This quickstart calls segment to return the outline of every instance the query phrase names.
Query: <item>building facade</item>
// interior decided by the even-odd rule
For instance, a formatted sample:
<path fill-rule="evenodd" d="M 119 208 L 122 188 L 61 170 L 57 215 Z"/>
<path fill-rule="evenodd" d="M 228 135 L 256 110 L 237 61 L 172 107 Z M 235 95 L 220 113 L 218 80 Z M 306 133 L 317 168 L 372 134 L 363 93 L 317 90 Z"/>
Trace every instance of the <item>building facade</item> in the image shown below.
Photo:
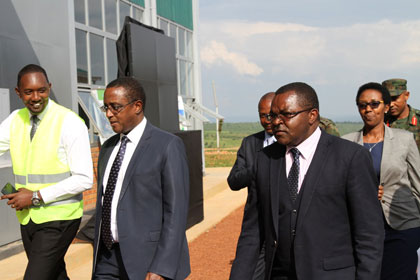
<path fill-rule="evenodd" d="M 202 130 L 203 124 L 207 119 L 203 114 L 221 117 L 202 106 L 200 67 L 197 36 L 198 24 L 198 0 L 34 0 L 30 1 L 20 0 L 1 0 L 0 6 L 0 102 L 2 111 L 0 115 L 0 122 L 12 111 L 23 106 L 14 91 L 18 71 L 27 64 L 34 63 L 43 66 L 46 70 L 52 83 L 51 97 L 59 103 L 79 113 L 88 123 L 92 145 L 106 138 L 113 134 L 104 114 L 99 110 L 105 85 L 117 77 L 118 62 L 115 43 L 123 26 L 125 17 L 128 16 L 146 25 L 162 29 L 166 35 L 174 38 L 176 47 L 177 86 L 180 111 L 180 128 L 190 130 Z M 0 229 L 0 246 L 20 239 L 19 229 L 15 215 L 4 203 L 0 203 L 0 219 L 5 223 Z M 10 162 L 7 155 L 0 158 L 0 177 L 3 184 L 12 180 Z"/>

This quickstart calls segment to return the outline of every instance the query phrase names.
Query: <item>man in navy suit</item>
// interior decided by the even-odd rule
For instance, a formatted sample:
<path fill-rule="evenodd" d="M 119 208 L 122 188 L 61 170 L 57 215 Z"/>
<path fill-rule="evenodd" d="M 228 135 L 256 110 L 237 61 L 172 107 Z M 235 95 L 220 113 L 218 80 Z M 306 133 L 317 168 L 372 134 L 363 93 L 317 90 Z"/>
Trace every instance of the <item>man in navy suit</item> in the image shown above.
<path fill-rule="evenodd" d="M 304 279 L 343 280 L 357 279 L 372 280 L 379 279 L 380 275 L 384 236 L 382 214 L 377 195 L 377 183 L 369 152 L 361 146 L 328 134 L 319 128 L 319 106 L 317 96 L 313 88 L 304 83 L 292 83 L 279 88 L 272 103 L 270 117 L 277 142 L 265 148 L 258 153 L 255 165 L 256 174 L 250 187 L 248 208 L 245 212 L 242 228 L 231 273 L 231 279 L 251 279 L 257 262 L 261 246 L 265 243 L 265 279 L 288 280 Z"/>
<path fill-rule="evenodd" d="M 147 121 L 144 115 L 146 100 L 144 91 L 140 83 L 135 78 L 126 77 L 113 80 L 105 89 L 103 109 L 116 135 L 107 140 L 101 148 L 98 163 L 98 182 L 94 252 L 93 279 L 144 279 L 148 280 L 171 279 L 185 279 L 190 272 L 188 246 L 185 233 L 187 220 L 189 193 L 189 181 L 187 161 L 184 144 L 180 138 L 155 127 Z"/>

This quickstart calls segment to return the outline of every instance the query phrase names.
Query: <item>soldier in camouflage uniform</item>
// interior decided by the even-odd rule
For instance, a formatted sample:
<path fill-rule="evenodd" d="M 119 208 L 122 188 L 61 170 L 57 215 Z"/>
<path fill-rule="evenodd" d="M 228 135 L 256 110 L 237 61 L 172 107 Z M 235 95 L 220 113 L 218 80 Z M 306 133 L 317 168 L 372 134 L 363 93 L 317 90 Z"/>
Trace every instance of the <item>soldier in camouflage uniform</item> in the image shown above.
<path fill-rule="evenodd" d="M 320 120 L 319 127 L 329 134 L 334 135 L 339 137 L 340 135 L 338 129 L 336 125 L 332 120 L 322 117 L 320 117 Z"/>
<path fill-rule="evenodd" d="M 409 97 L 409 91 L 407 91 L 407 81 L 404 79 L 388 79 L 390 80 L 383 81 L 382 85 L 388 89 L 390 93 L 391 97 L 391 102 L 390 109 L 388 113 L 385 117 L 385 123 L 389 126 L 394 128 L 398 128 L 406 130 L 413 132 L 417 145 L 420 151 L 420 111 L 414 108 L 407 104 L 407 101 Z"/>

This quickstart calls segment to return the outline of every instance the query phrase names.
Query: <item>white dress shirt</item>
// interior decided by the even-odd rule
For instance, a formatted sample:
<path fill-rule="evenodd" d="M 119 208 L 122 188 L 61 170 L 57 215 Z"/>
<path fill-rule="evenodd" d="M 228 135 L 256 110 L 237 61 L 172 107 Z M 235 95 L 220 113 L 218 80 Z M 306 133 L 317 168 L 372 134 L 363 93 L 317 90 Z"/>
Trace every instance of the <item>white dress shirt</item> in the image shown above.
<path fill-rule="evenodd" d="M 47 204 L 56 201 L 66 199 L 91 188 L 93 183 L 93 167 L 88 132 L 87 128 L 83 121 L 76 115 L 72 113 L 68 113 L 64 119 L 60 138 L 59 147 L 57 152 L 59 160 L 64 164 L 68 164 L 70 168 L 71 176 L 53 185 L 51 185 L 40 190 L 43 201 Z M 14 110 L 0 125 L 0 155 L 10 150 L 10 127 L 13 119 L 19 110 Z M 41 121 L 40 124 L 50 106 L 48 102 L 47 106 L 38 117 Z M 32 127 L 32 123 L 27 129 L 30 131 Z"/>
<path fill-rule="evenodd" d="M 268 146 L 274 143 L 275 141 L 276 143 L 276 139 L 274 135 L 272 135 L 268 134 L 265 130 L 265 139 L 263 145 L 264 149 L 267 145 Z"/>
<path fill-rule="evenodd" d="M 299 174 L 298 191 L 299 192 L 303 182 L 312 160 L 318 144 L 321 136 L 321 131 L 319 126 L 310 136 L 297 146 L 295 147 L 299 150 L 300 154 L 299 160 L 300 164 Z M 291 167 L 293 163 L 293 156 L 289 149 L 295 148 L 292 146 L 287 148 L 286 153 L 286 173 L 288 177 Z"/>
<path fill-rule="evenodd" d="M 126 149 L 122 163 L 119 171 L 115 188 L 112 201 L 111 210 L 111 231 L 113 239 L 116 243 L 119 241 L 118 235 L 117 220 L 116 214 L 117 210 L 118 202 L 121 191 L 122 186 L 127 168 L 137 146 L 143 134 L 147 121 L 145 116 L 142 121 L 126 135 L 129 141 L 127 142 Z M 108 161 L 104 175 L 103 182 L 103 188 L 102 203 L 106 190 L 106 186 L 111 168 L 115 158 L 119 150 L 121 142 L 120 140 L 113 150 Z M 120 139 L 124 135 L 120 134 Z"/>

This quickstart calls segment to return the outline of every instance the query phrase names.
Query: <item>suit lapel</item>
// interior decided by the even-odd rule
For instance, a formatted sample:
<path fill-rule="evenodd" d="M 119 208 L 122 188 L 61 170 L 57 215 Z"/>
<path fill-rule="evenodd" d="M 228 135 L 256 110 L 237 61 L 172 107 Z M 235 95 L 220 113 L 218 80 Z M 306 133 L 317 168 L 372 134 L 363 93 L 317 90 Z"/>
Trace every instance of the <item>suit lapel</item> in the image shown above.
<path fill-rule="evenodd" d="M 297 230 L 298 230 L 308 209 L 312 199 L 317 183 L 321 176 L 328 154 L 328 147 L 332 138 L 323 131 L 322 132 L 321 137 L 319 141 L 313 158 L 301 187 L 300 194 L 302 196 L 298 213 L 298 219 Z"/>
<path fill-rule="evenodd" d="M 145 153 L 144 152 L 149 144 L 150 137 L 152 136 L 153 130 L 154 129 L 152 125 L 148 122 L 147 121 L 145 129 L 139 143 L 138 144 L 132 156 L 126 171 L 123 182 L 120 195 L 119 198 L 119 202 L 120 202 L 126 191 L 131 178 L 131 176 L 136 166 L 141 160 L 141 155 Z"/>
<path fill-rule="evenodd" d="M 109 162 L 111 154 L 113 150 L 119 141 L 120 137 L 120 135 L 118 134 L 113 136 L 113 137 L 109 139 L 109 143 L 106 147 L 102 147 L 102 150 L 103 154 L 100 167 L 98 171 L 98 176 L 99 180 L 97 185 L 98 191 L 101 195 L 102 197 L 103 193 L 103 184 L 107 182 L 103 182 L 103 180 L 106 168 L 108 164 L 112 165 L 112 161 L 111 163 Z"/>
<path fill-rule="evenodd" d="M 273 144 L 280 148 L 275 150 L 275 154 L 278 154 L 279 156 L 270 156 L 269 177 L 269 187 L 271 203 L 271 210 L 274 228 L 275 230 L 276 236 L 278 236 L 278 224 L 279 202 L 279 192 L 282 184 L 287 183 L 285 161 L 285 150 L 284 146 Z M 287 184 L 286 189 L 288 190 Z"/>

